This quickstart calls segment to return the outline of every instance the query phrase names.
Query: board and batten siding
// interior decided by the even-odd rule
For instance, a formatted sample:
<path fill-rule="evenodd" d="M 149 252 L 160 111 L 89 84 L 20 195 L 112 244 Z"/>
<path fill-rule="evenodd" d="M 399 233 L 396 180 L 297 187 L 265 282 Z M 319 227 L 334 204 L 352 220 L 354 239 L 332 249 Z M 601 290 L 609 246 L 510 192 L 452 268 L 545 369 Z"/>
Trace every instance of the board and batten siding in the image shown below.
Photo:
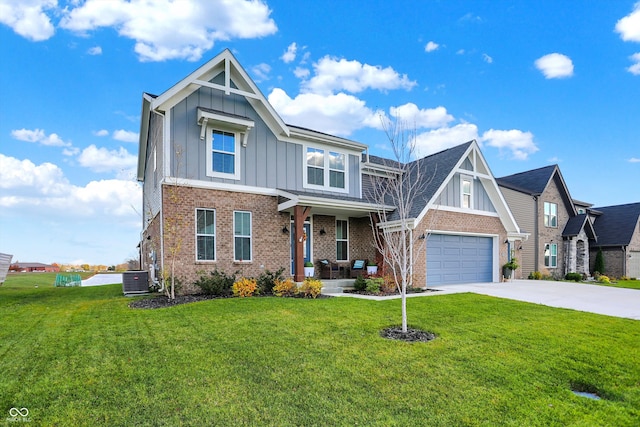
<path fill-rule="evenodd" d="M 437 202 L 438 205 L 460 208 L 461 206 L 461 173 L 456 173 L 439 196 Z M 473 209 L 481 211 L 496 213 L 496 210 L 480 179 L 473 179 Z"/>
<path fill-rule="evenodd" d="M 179 178 L 267 188 L 274 188 L 324 194 L 332 194 L 332 192 L 308 189 L 303 187 L 304 145 L 279 140 L 244 97 L 236 94 L 227 95 L 215 89 L 202 87 L 171 108 L 170 120 L 171 174 Z M 197 122 L 197 107 L 208 108 L 248 118 L 256 124 L 248 133 L 247 147 L 240 147 L 240 180 L 235 180 L 207 176 L 206 159 L 209 154 L 206 149 L 206 140 L 200 140 L 201 127 Z M 360 193 L 359 165 L 359 157 L 351 154 L 348 157 L 348 196 L 359 197 Z M 219 76 L 212 81 L 217 82 Z"/>
<path fill-rule="evenodd" d="M 161 198 L 161 187 L 160 183 L 162 179 L 163 151 L 162 149 L 164 117 L 152 112 L 149 119 L 148 137 L 147 142 L 146 161 L 145 175 L 143 184 L 144 188 L 143 194 L 144 198 L 142 207 L 144 224 L 148 224 L 160 210 Z"/>
<path fill-rule="evenodd" d="M 527 278 L 530 272 L 536 271 L 536 262 L 535 258 L 536 246 L 536 237 L 537 233 L 535 219 L 537 214 L 535 201 L 532 196 L 524 193 L 503 187 L 499 187 L 519 227 L 521 232 L 530 233 L 529 239 L 521 242 L 522 250 L 518 250 L 519 246 L 516 249 L 516 256 L 520 262 L 522 270 L 522 277 Z"/>

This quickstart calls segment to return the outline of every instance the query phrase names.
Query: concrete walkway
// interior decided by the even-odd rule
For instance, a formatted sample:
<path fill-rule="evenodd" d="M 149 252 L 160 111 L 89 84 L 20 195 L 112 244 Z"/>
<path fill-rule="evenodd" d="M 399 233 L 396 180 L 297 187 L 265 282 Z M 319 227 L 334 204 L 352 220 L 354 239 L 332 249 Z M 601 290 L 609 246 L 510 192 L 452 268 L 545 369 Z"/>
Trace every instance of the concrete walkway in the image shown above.
<path fill-rule="evenodd" d="M 545 305 L 551 307 L 564 308 L 610 316 L 640 320 L 640 290 L 566 282 L 523 280 L 515 280 L 510 282 L 500 283 L 479 283 L 430 287 L 440 292 L 407 295 L 411 297 L 434 296 L 447 294 L 467 292 Z M 399 296 L 391 297 L 366 297 L 366 299 L 375 299 L 379 300 L 399 298 Z M 340 296 L 354 296 L 354 294 L 340 294 Z"/>
<path fill-rule="evenodd" d="M 81 286 L 85 287 L 86 286 L 97 286 L 111 284 L 122 284 L 122 274 L 118 273 L 108 274 L 96 274 L 88 279 L 82 281 Z"/>

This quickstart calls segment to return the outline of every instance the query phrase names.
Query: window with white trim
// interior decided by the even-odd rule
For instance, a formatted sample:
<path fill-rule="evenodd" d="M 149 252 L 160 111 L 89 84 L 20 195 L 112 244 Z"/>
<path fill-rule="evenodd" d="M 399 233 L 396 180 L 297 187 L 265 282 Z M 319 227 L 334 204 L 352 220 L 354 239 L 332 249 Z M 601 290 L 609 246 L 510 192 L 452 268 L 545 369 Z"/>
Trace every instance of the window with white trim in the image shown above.
<path fill-rule="evenodd" d="M 241 211 L 234 211 L 234 261 L 252 261 L 252 229 L 251 212 Z"/>
<path fill-rule="evenodd" d="M 240 164 L 239 160 L 240 150 L 240 139 L 238 133 L 223 131 L 209 127 L 207 134 L 207 175 L 215 177 L 233 179 L 239 179 L 239 170 Z"/>
<path fill-rule="evenodd" d="M 207 209 L 196 209 L 196 256 L 198 261 L 215 261 L 215 237 L 216 231 L 215 210 Z"/>
<path fill-rule="evenodd" d="M 314 147 L 306 147 L 305 158 L 305 178 L 304 187 L 311 188 L 334 191 L 347 192 L 347 154 Z"/>
<path fill-rule="evenodd" d="M 336 261 L 345 261 L 349 260 L 348 251 L 348 220 L 336 220 Z"/>
<path fill-rule="evenodd" d="M 464 208 L 471 209 L 472 207 L 472 178 L 463 176 L 461 178 L 461 207 Z"/>
<path fill-rule="evenodd" d="M 548 202 L 544 202 L 544 224 L 546 227 L 550 227 L 557 228 L 557 204 Z"/>
<path fill-rule="evenodd" d="M 557 244 L 545 244 L 544 251 L 544 261 L 545 267 L 553 268 L 557 267 Z"/>

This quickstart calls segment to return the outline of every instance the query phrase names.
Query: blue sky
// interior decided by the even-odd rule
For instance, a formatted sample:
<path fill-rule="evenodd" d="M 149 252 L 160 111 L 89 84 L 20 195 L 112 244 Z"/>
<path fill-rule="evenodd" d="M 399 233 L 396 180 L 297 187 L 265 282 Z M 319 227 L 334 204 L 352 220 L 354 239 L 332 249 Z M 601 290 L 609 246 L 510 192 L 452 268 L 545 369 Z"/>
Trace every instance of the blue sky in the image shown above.
<path fill-rule="evenodd" d="M 286 122 L 342 136 L 368 144 L 372 153 L 389 157 L 388 141 L 380 126 L 380 115 L 401 120 L 416 128 L 418 150 L 425 155 L 476 138 L 495 177 L 558 163 L 573 198 L 604 206 L 640 201 L 640 1 L 548 1 L 324 1 L 302 2 L 279 1 L 0 0 L 0 112 L 0 252 L 14 254 L 14 260 L 65 263 L 118 264 L 135 254 L 141 226 L 141 189 L 134 179 L 142 92 L 162 93 L 225 48 L 230 48 Z"/>

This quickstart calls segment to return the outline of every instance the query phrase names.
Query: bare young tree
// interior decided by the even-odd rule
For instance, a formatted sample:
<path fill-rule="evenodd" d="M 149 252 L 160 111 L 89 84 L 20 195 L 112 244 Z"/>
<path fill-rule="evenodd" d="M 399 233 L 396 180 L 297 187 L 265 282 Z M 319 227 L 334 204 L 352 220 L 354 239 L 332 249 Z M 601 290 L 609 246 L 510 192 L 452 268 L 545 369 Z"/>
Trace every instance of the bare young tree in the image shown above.
<path fill-rule="evenodd" d="M 406 298 L 407 288 L 413 286 L 413 270 L 414 260 L 420 256 L 426 245 L 423 234 L 415 230 L 417 212 L 413 209 L 417 206 L 425 206 L 427 202 L 426 191 L 436 171 L 426 171 L 421 159 L 416 159 L 415 147 L 416 135 L 415 130 L 407 129 L 402 121 L 391 122 L 383 119 L 384 129 L 394 156 L 392 160 L 383 162 L 389 171 L 383 176 L 372 176 L 367 197 L 379 207 L 371 216 L 371 222 L 375 245 L 378 252 L 383 255 L 385 265 L 393 276 L 402 300 L 402 332 L 407 333 L 407 317 Z M 385 206 L 396 207 L 390 212 Z"/>

